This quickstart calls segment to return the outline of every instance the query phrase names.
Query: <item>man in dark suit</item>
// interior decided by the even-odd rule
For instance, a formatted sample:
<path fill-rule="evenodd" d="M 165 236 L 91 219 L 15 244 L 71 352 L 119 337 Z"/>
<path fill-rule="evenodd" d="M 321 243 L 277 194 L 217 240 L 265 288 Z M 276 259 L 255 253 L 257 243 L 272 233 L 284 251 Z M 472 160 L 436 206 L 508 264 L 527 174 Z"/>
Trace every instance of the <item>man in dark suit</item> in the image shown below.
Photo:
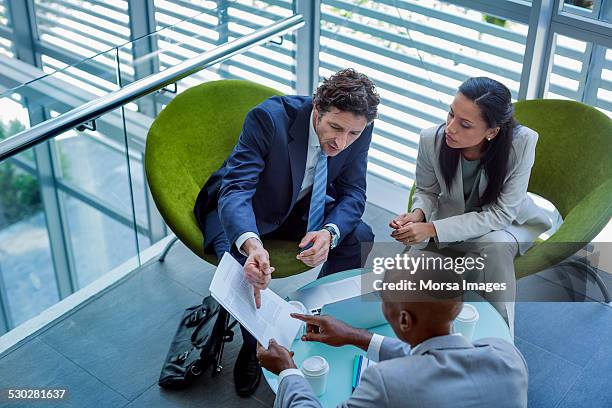
<path fill-rule="evenodd" d="M 253 285 L 256 305 L 260 307 L 260 290 L 267 288 L 274 270 L 260 237 L 298 240 L 301 251 L 296 257 L 310 267 L 324 263 L 320 276 L 361 266 L 362 243 L 373 243 L 374 236 L 370 227 L 361 220 L 365 205 L 367 157 L 379 100 L 373 83 L 364 75 L 347 68 L 323 81 L 313 97 L 299 96 L 271 97 L 247 113 L 237 145 L 219 170 L 212 175 L 199 194 L 194 211 L 205 238 L 205 251 L 216 254 L 219 259 L 228 251 L 243 265 L 246 278 Z M 241 327 L 244 341 L 234 368 L 235 387 L 240 396 L 249 396 L 255 391 L 261 376 L 261 370 L 256 357 L 256 340 Z"/>

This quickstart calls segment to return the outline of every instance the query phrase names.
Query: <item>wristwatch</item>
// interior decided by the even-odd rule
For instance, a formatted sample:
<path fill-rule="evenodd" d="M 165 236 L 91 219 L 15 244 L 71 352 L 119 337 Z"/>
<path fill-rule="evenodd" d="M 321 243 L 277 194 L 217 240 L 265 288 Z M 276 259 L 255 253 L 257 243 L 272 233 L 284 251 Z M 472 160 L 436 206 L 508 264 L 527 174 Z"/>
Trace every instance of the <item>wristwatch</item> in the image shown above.
<path fill-rule="evenodd" d="M 326 226 L 325 226 L 322 228 L 330 232 L 331 236 L 330 247 L 330 249 L 334 249 L 338 244 L 339 237 L 334 228 L 328 225 Z"/>

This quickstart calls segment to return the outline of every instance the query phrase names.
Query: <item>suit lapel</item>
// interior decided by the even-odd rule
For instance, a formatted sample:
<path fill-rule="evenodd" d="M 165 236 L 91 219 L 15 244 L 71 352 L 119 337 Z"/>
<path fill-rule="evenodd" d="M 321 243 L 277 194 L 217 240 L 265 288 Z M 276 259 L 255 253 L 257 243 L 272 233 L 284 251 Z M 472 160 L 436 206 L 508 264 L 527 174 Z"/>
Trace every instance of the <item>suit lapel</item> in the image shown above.
<path fill-rule="evenodd" d="M 458 163 L 458 167 L 455 173 L 450 193 L 452 201 L 458 203 L 458 206 L 461 213 L 465 213 L 465 203 L 463 187 L 463 178 L 461 162 L 461 157 L 459 157 Z"/>
<path fill-rule="evenodd" d="M 292 189 L 291 208 L 295 203 L 304 177 L 308 148 L 309 125 L 310 116 L 312 109 L 312 102 L 310 99 L 301 107 L 289 131 L 289 139 L 288 147 L 289 159 L 293 184 Z"/>

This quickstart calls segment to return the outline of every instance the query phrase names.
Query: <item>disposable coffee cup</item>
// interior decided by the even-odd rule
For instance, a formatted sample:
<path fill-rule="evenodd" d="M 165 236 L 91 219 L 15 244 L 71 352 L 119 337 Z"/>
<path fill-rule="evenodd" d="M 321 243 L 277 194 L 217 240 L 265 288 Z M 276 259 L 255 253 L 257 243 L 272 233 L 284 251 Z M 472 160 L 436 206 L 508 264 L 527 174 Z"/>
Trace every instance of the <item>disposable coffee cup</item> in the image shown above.
<path fill-rule="evenodd" d="M 470 304 L 464 303 L 463 307 L 461 311 L 455 320 L 453 324 L 453 332 L 462 334 L 467 340 L 472 341 L 476 325 L 479 319 L 479 315 L 478 310 L 474 306 Z"/>
<path fill-rule="evenodd" d="M 289 301 L 288 303 L 296 307 L 299 311 L 299 313 L 304 314 L 308 314 L 308 311 L 304 304 L 298 301 Z M 305 322 L 301 322 L 300 328 L 297 332 L 295 339 L 301 339 L 301 337 L 305 332 L 306 324 Z"/>
<path fill-rule="evenodd" d="M 329 365 L 325 358 L 321 356 L 312 356 L 303 361 L 300 369 L 311 386 L 316 396 L 320 396 L 324 394 L 326 390 L 326 386 L 329 369 Z"/>

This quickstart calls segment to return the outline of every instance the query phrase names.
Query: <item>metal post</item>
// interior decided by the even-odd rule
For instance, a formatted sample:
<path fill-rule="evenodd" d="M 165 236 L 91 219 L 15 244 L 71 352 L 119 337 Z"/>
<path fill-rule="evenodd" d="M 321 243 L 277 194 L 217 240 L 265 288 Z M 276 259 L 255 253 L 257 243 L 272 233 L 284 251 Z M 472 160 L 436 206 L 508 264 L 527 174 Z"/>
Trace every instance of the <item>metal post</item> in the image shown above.
<path fill-rule="evenodd" d="M 53 260 L 58 291 L 60 300 L 75 292 L 78 288 L 75 263 L 69 238 L 70 231 L 65 223 L 67 218 L 63 203 L 59 196 L 56 180 L 57 176 L 55 162 L 55 143 L 54 139 L 33 148 L 39 185 L 49 236 L 49 242 Z M 39 123 L 47 119 L 41 107 L 35 112 L 29 112 L 30 120 Z"/>
<path fill-rule="evenodd" d="M 35 66 L 42 66 L 40 57 L 35 51 L 35 45 L 34 41 L 37 37 L 37 26 L 34 8 L 34 0 L 23 0 L 21 1 L 11 1 L 5 2 L 7 8 L 8 16 L 12 23 L 13 35 L 13 43 L 16 58 Z"/>
<path fill-rule="evenodd" d="M 296 13 L 304 15 L 305 26 L 296 32 L 296 93 L 302 95 L 312 95 L 319 82 L 319 61 L 320 39 L 320 10 L 321 4 L 320 0 L 296 0 Z"/>
<path fill-rule="evenodd" d="M 152 0 L 129 0 L 128 7 L 130 34 L 130 40 L 132 43 L 132 56 L 134 68 L 134 81 L 148 76 L 159 71 L 159 62 L 157 40 L 157 35 L 148 35 L 155 31 L 156 26 L 154 9 L 155 7 Z M 157 116 L 158 111 L 154 94 L 149 97 L 143 97 L 138 100 L 139 111 L 153 118 Z"/>
<path fill-rule="evenodd" d="M 554 37 L 551 28 L 551 22 L 556 1 L 552 0 L 533 1 L 529 23 L 529 28 L 528 33 L 518 96 L 519 100 L 540 98 L 544 95 L 547 79 L 552 66 L 552 55 L 554 55 Z"/>
<path fill-rule="evenodd" d="M 76 288 L 76 278 L 71 255 L 71 249 L 63 223 L 65 218 L 61 200 L 59 198 L 55 183 L 54 158 L 54 152 L 50 142 L 35 147 L 33 150 L 36 162 L 37 175 L 47 226 L 59 297 L 63 298 L 73 293 Z M 36 51 L 36 43 L 38 35 L 34 5 L 34 0 L 7 2 L 10 19 L 19 24 L 13 24 L 15 54 L 18 59 L 37 67 L 42 67 L 42 62 L 40 56 Z M 23 104 L 28 110 L 31 125 L 43 122 L 49 118 L 44 107 L 29 101 L 24 97 Z"/>
<path fill-rule="evenodd" d="M 0 265 L 0 335 L 1 335 L 9 331 L 13 326 L 13 322 L 12 317 L 10 311 L 10 306 L 8 301 L 8 297 L 5 286 L 2 272 L 1 263 Z"/>
<path fill-rule="evenodd" d="M 134 67 L 134 80 L 138 80 L 160 71 L 157 35 L 149 35 L 156 30 L 155 7 L 152 0 L 129 0 L 128 7 L 130 31 L 130 38 L 133 43 L 132 52 Z M 145 185 L 145 204 L 148 228 L 148 235 L 151 245 L 167 235 L 167 228 L 153 201 L 147 182 L 145 171 L 143 165 L 142 169 Z M 138 98 L 139 111 L 150 117 L 155 118 L 159 112 L 156 93 Z M 126 149 L 134 148 L 130 142 L 132 138 L 128 137 Z M 130 133 L 130 129 L 126 129 L 128 136 Z M 118 73 L 121 77 L 121 69 Z"/>
<path fill-rule="evenodd" d="M 602 46 L 592 43 L 587 43 L 584 58 L 582 62 L 582 67 L 579 78 L 578 96 L 580 101 L 590 105 L 594 105 L 597 98 L 597 89 L 603 66 L 603 61 L 605 58 L 606 48 Z"/>
<path fill-rule="evenodd" d="M 228 10 L 229 4 L 228 0 L 217 0 L 217 21 L 218 39 L 217 44 L 220 45 L 225 43 L 229 41 L 230 37 L 229 25 L 230 19 Z M 216 70 L 217 74 L 223 77 L 229 75 L 228 64 L 224 62 L 221 62 Z"/>

